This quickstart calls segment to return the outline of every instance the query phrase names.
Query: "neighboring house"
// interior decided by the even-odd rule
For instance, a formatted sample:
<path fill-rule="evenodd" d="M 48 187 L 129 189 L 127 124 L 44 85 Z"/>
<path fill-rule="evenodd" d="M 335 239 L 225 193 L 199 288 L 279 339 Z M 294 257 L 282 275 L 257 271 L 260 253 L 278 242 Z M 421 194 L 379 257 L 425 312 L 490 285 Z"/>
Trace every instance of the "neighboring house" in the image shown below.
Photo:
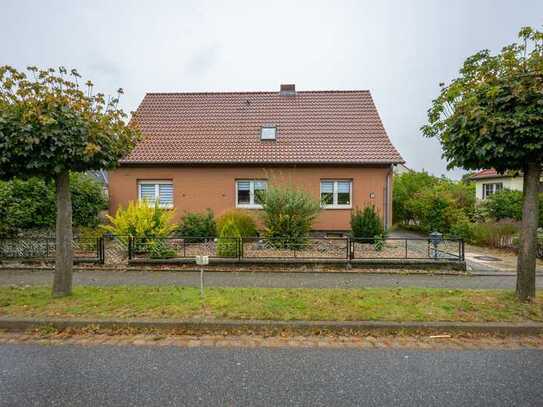
<path fill-rule="evenodd" d="M 266 189 L 272 183 L 293 185 L 306 190 L 322 202 L 323 209 L 316 220 L 313 229 L 324 231 L 344 231 L 350 229 L 351 208 L 374 205 L 387 226 L 391 224 L 391 206 L 392 166 L 404 161 L 388 138 L 369 91 L 296 91 L 294 85 L 281 85 L 281 91 L 271 92 L 147 93 L 133 118 L 145 137 L 121 163 L 120 167 L 109 173 L 110 211 L 135 199 L 158 200 L 164 207 L 175 208 L 177 220 L 185 212 L 212 209 L 217 216 L 232 207 L 259 210 L 258 191 Z"/>
<path fill-rule="evenodd" d="M 476 186 L 476 198 L 479 200 L 484 200 L 489 196 L 503 189 L 523 191 L 523 178 L 522 173 L 511 173 L 511 172 L 500 175 L 495 169 L 484 169 L 471 176 L 470 179 L 474 181 Z M 540 185 L 540 191 L 543 191 L 543 190 Z"/>

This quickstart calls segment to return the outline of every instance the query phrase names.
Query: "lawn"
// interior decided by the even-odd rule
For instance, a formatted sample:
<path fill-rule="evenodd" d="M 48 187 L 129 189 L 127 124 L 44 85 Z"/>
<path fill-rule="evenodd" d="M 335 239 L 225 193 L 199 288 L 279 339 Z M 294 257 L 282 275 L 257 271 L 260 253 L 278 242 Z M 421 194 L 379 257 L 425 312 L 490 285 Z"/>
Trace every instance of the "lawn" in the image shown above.
<path fill-rule="evenodd" d="M 302 289 L 242 288 L 206 288 L 205 299 L 201 300 L 198 288 L 169 286 L 165 287 L 95 287 L 82 286 L 75 288 L 73 296 L 53 300 L 48 287 L 0 287 L 0 316 L 61 318 L 168 319 L 251 319 L 274 320 L 340 320 L 435 321 L 543 321 L 543 295 L 539 295 L 534 304 L 522 304 L 516 301 L 512 291 L 498 290 L 464 290 L 409 288 L 381 289 Z"/>

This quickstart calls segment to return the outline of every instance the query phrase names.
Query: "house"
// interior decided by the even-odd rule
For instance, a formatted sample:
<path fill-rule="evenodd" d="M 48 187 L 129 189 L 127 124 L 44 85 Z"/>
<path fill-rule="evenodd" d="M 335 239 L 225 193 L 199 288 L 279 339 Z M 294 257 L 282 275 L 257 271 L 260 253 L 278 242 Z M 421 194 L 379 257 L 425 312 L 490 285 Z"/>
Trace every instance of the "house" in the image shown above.
<path fill-rule="evenodd" d="M 280 91 L 262 92 L 159 93 L 147 93 L 132 119 L 144 134 L 143 139 L 109 176 L 110 212 L 135 199 L 158 200 L 163 207 L 175 208 L 177 219 L 186 211 L 202 211 L 209 207 L 217 215 L 234 206 L 256 212 L 260 207 L 258 193 L 272 183 L 288 183 L 306 190 L 322 202 L 322 210 L 314 225 L 317 231 L 344 231 L 350 229 L 350 216 L 352 208 L 374 205 L 387 226 L 391 223 L 391 193 L 393 164 L 403 163 L 403 159 L 388 138 L 369 91 L 296 91 L 295 85 L 281 85 Z"/>
<path fill-rule="evenodd" d="M 491 168 L 492 169 L 484 169 L 474 174 L 470 178 L 476 184 L 476 198 L 479 200 L 484 200 L 491 195 L 503 189 L 522 191 L 523 189 L 523 178 L 522 173 L 514 172 L 508 172 L 500 175 L 495 169 Z"/>

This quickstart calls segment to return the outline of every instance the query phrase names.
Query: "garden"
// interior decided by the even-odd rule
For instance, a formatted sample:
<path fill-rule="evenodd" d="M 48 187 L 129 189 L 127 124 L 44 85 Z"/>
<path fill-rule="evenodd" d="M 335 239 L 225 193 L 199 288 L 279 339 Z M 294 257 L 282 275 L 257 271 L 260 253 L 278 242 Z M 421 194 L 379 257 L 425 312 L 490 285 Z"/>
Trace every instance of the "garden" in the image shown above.
<path fill-rule="evenodd" d="M 230 209 L 217 216 L 210 210 L 183 213 L 178 223 L 174 222 L 175 211 L 162 208 L 154 203 L 136 201 L 118 209 L 114 216 L 106 215 L 107 200 L 100 184 L 89 175 L 72 173 L 71 180 L 74 232 L 73 244 L 75 260 L 126 264 L 127 260 L 139 261 L 152 260 L 191 259 L 198 255 L 207 255 L 211 257 L 250 260 L 281 259 L 332 260 L 351 261 L 355 259 L 426 259 L 435 258 L 461 261 L 463 248 L 460 239 L 441 239 L 438 247 L 428 239 L 404 239 L 388 237 L 376 209 L 372 206 L 354 209 L 351 216 L 351 231 L 343 236 L 325 236 L 312 233 L 313 223 L 320 210 L 320 202 L 304 191 L 290 186 L 271 186 L 261 198 L 263 209 L 257 213 L 239 209 Z M 55 251 L 54 226 L 55 218 L 54 185 L 40 178 L 33 178 L 26 180 L 17 179 L 0 183 L 0 204 L 4 222 L 0 231 L 0 257 L 4 259 L 54 259 Z"/>
<path fill-rule="evenodd" d="M 520 222 L 522 218 L 522 192 L 505 189 L 490 196 L 483 201 L 477 202 L 475 198 L 475 186 L 466 175 L 463 180 L 457 181 L 436 177 L 424 172 L 411 171 L 394 177 L 393 200 L 393 211 L 394 221 L 400 228 L 426 233 L 436 230 L 449 236 L 463 239 L 467 243 L 478 246 L 501 249 L 517 250 L 519 242 Z M 543 210 L 539 210 L 539 233 L 538 256 L 543 258 Z M 543 201 L 543 194 L 540 194 L 540 206 Z"/>

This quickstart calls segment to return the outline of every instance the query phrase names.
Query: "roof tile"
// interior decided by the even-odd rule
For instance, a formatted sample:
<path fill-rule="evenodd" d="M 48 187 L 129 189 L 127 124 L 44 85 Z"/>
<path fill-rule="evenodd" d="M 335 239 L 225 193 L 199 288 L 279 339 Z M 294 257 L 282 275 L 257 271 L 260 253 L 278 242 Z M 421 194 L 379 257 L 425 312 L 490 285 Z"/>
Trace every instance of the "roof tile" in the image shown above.
<path fill-rule="evenodd" d="M 403 159 L 388 138 L 369 91 L 302 91 L 290 96 L 281 95 L 277 92 L 175 93 L 147 93 L 133 118 L 145 137 L 121 163 L 127 164 L 134 163 L 355 163 L 363 164 L 376 163 L 401 163 Z M 277 141 L 260 141 L 260 128 L 266 124 L 274 124 L 277 128 Z"/>

